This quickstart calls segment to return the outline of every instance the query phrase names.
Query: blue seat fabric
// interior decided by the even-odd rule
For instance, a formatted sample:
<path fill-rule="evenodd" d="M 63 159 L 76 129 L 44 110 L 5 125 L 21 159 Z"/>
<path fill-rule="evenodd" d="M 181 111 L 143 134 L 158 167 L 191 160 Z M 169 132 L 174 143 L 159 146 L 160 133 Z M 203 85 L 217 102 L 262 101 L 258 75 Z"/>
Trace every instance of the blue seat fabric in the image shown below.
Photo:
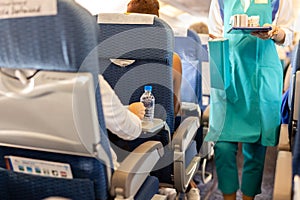
<path fill-rule="evenodd" d="M 93 16 L 84 9 L 71 0 L 58 0 L 57 4 L 58 8 L 58 14 L 53 16 L 28 17 L 24 18 L 4 19 L 0 19 L 0 66 L 7 68 L 29 69 L 59 71 L 74 72 L 89 72 L 93 74 L 96 91 L 96 99 L 98 110 L 99 127 L 101 138 L 101 145 L 109 157 L 111 157 L 107 135 L 101 108 L 101 101 L 98 83 L 99 66 L 97 52 L 95 49 L 98 43 L 97 39 L 98 35 L 98 27 Z M 101 161 L 91 158 L 48 153 L 10 148 L 0 147 L 1 157 L 1 167 L 5 167 L 3 157 L 5 155 L 18 155 L 26 157 L 65 162 L 70 163 L 75 177 L 93 180 L 94 188 L 90 190 L 96 192 L 93 196 L 97 199 L 108 199 L 109 196 L 108 191 L 109 189 L 105 171 L 106 167 Z M 57 184 L 55 180 L 52 184 Z M 32 196 L 32 199 L 37 198 Z"/>
<path fill-rule="evenodd" d="M 153 25 L 117 24 L 99 24 L 99 56 L 100 70 L 104 77 L 113 88 L 123 104 L 127 105 L 133 102 L 139 102 L 144 90 L 144 85 L 152 85 L 152 92 L 155 97 L 155 103 L 161 106 L 155 106 L 155 117 L 165 120 L 170 129 L 172 135 L 175 129 L 174 124 L 173 90 L 172 69 L 174 42 L 173 32 L 169 25 L 155 16 Z M 110 140 L 120 148 L 129 152 L 137 146 L 145 141 L 152 140 L 160 141 L 165 146 L 171 142 L 167 130 L 163 130 L 157 134 L 150 136 L 147 134 L 132 141 L 126 141 L 112 134 L 109 134 Z M 162 169 L 150 174 L 159 177 L 160 182 L 165 182 L 172 183 L 171 176 L 173 170 L 172 163 L 173 156 L 172 152 L 165 149 L 164 157 L 160 160 L 165 160 L 168 164 Z M 135 60 L 134 64 L 124 67 L 120 67 L 110 62 L 110 58 L 118 58 Z M 129 99 L 126 93 L 124 96 L 124 91 L 131 91 Z M 118 148 L 114 150 L 118 153 Z M 100 51 L 104 49 L 107 51 Z"/>
<path fill-rule="evenodd" d="M 13 172 L 9 172 L 10 180 L 9 195 L 11 199 L 25 199 L 23 196 L 24 192 L 31 198 L 26 199 L 40 199 L 43 198 L 47 195 L 52 196 L 64 196 L 73 199 L 91 199 L 89 197 L 100 199 L 108 199 L 108 193 L 102 191 L 107 186 L 106 179 L 107 181 L 106 167 L 98 160 L 94 158 L 61 154 L 16 148 L 4 147 L 0 147 L 0 167 L 5 169 L 5 163 L 4 156 L 11 155 L 57 162 L 66 163 L 66 162 L 70 164 L 73 176 L 73 180 L 43 177 L 39 176 L 26 175 L 19 173 L 14 175 Z M 17 190 L 23 178 L 25 178 L 24 182 L 28 182 L 27 186 L 25 185 L 19 189 L 19 195 L 12 190 Z M 80 189 L 78 184 L 82 184 L 86 187 Z M 45 190 L 40 190 L 42 185 L 45 186 L 50 186 L 50 188 L 44 186 Z M 0 199 L 2 199 L 1 195 Z"/>
<path fill-rule="evenodd" d="M 181 100 L 183 102 L 192 102 L 198 104 L 202 109 L 202 75 L 201 52 L 201 48 L 200 44 L 190 37 L 175 37 L 175 52 L 180 56 L 182 63 L 182 71 Z"/>
<path fill-rule="evenodd" d="M 170 129 L 172 135 L 176 129 L 173 104 L 173 95 L 172 64 L 174 48 L 174 38 L 172 29 L 161 19 L 154 17 L 154 25 L 114 24 L 108 24 L 100 23 L 99 46 L 99 54 L 100 70 L 104 77 L 113 88 L 121 100 L 123 104 L 128 104 L 140 101 L 140 96 L 143 94 L 145 85 L 152 85 L 152 92 L 155 97 L 155 117 L 165 120 Z M 145 141 L 150 140 L 159 140 L 165 146 L 171 142 L 167 130 L 164 130 L 150 137 L 146 134 L 132 141 L 125 141 L 112 134 L 109 135 L 111 141 L 123 150 L 132 151 L 136 146 Z M 172 177 L 173 171 L 173 165 L 174 153 L 172 149 L 165 148 L 165 153 L 163 157 L 160 161 L 160 168 L 150 173 L 158 178 L 160 182 L 169 183 L 173 183 Z M 110 58 L 131 59 L 136 61 L 134 63 L 125 67 L 120 67 L 110 61 Z M 187 154 L 187 160 L 192 158 L 197 153 L 191 149 L 196 149 L 194 142 Z M 132 88 L 133 93 L 128 94 L 123 91 L 132 91 L 127 88 Z M 105 48 L 107 51 L 100 51 Z M 118 152 L 118 148 L 114 151 Z"/>
<path fill-rule="evenodd" d="M 152 25 L 136 25 L 132 24 L 128 25 L 122 24 L 114 24 L 112 27 L 111 24 L 100 24 L 99 41 L 99 59 L 101 72 L 107 81 L 115 91 L 123 104 L 127 105 L 131 103 L 140 101 L 140 97 L 144 90 L 144 85 L 152 85 L 152 92 L 155 97 L 155 102 L 160 104 L 165 109 L 155 108 L 155 116 L 166 121 L 172 133 L 174 132 L 174 119 L 173 96 L 172 71 L 173 46 L 172 31 L 166 23 L 155 17 L 154 22 L 155 32 L 151 29 Z M 109 134 L 110 139 L 116 144 L 125 149 L 131 151 L 137 146 L 143 142 L 150 139 L 141 137 L 135 140 L 129 142 L 123 140 L 112 134 Z M 132 59 L 136 61 L 132 64 L 125 67 L 119 67 L 112 63 L 111 64 L 110 58 L 115 58 Z M 153 136 L 151 139 L 161 141 L 165 145 L 170 142 L 165 131 Z M 126 85 L 120 88 L 122 78 L 126 77 L 129 73 L 134 73 L 134 77 L 136 80 L 131 80 L 133 85 Z M 128 99 L 124 98 L 123 92 L 131 87 L 134 88 Z M 150 66 L 152 65 L 161 66 L 161 71 L 153 71 Z M 137 79 L 144 84 L 137 88 L 134 85 Z M 133 45 L 139 44 L 140 41 L 145 43 L 144 47 L 139 47 Z M 145 41 L 145 33 L 149 35 L 149 41 Z M 155 38 L 155 44 L 160 44 L 156 47 L 153 43 L 153 38 Z M 136 70 L 143 66 L 145 70 Z M 149 65 L 148 71 L 144 66 Z M 144 34 L 138 33 L 144 30 Z M 159 80 L 159 82 L 153 82 L 153 80 Z M 150 32 L 146 31 L 148 27 Z M 101 50 L 105 48 L 105 52 Z M 129 83 L 127 79 L 126 84 Z M 118 37 L 113 36 L 118 35 Z"/>
<path fill-rule="evenodd" d="M 296 175 L 300 175 L 300 134 L 299 133 L 300 119 L 297 123 L 298 130 L 295 135 L 293 149 L 292 153 L 293 153 L 292 161 L 293 177 Z"/>
<path fill-rule="evenodd" d="M 26 199 L 35 200 L 40 200 L 49 197 L 54 196 L 58 196 L 75 200 L 95 200 L 94 190 L 94 186 L 93 182 L 88 179 L 60 179 L 48 177 L 37 176 L 20 173 L 13 172 L 2 168 L 0 168 L 0 175 L 1 177 L 0 182 L 4 184 L 1 188 L 0 196 L 1 200 L 22 200 Z"/>

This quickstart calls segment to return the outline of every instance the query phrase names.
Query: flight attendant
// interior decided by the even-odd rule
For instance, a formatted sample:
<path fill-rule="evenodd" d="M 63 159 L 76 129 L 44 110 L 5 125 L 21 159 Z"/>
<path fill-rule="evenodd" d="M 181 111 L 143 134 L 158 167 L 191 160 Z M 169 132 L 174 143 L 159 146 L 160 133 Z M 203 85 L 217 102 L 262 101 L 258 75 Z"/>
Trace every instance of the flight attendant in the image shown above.
<path fill-rule="evenodd" d="M 275 44 L 284 45 L 288 45 L 292 40 L 292 0 L 212 0 L 209 15 L 209 32 L 212 37 L 224 37 L 229 39 L 229 48 L 231 72 L 231 79 L 230 86 L 234 92 L 229 94 L 226 90 L 211 88 L 211 101 L 210 126 L 206 141 L 215 141 L 215 157 L 219 188 L 222 192 L 225 200 L 236 199 L 236 191 L 241 188 L 244 200 L 252 199 L 261 192 L 261 184 L 262 180 L 265 156 L 267 146 L 275 146 L 278 141 L 278 134 L 280 122 L 280 110 L 282 90 L 283 69 L 276 51 Z M 253 32 L 250 34 L 238 34 L 226 33 L 231 27 L 230 22 L 231 16 L 237 14 L 246 14 L 249 16 L 259 16 L 260 20 L 260 26 L 268 25 L 272 27 L 272 30 L 264 32 Z M 244 158 L 241 186 L 239 184 L 238 172 L 236 158 L 238 146 L 238 142 L 242 142 L 242 151 Z"/>

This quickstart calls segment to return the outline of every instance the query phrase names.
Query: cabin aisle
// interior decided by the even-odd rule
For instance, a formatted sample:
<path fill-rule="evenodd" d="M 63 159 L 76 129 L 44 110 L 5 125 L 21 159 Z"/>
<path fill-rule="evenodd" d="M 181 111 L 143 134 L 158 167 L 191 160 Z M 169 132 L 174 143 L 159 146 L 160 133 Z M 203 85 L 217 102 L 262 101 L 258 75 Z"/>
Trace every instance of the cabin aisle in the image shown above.
<path fill-rule="evenodd" d="M 277 155 L 277 147 L 268 147 L 266 156 L 264 172 L 262 187 L 262 192 L 260 195 L 256 196 L 255 200 L 272 200 L 273 190 L 274 178 L 275 170 Z M 214 164 L 212 160 L 208 163 L 207 167 L 207 171 L 214 172 L 214 179 L 205 185 L 203 184 L 199 175 L 195 176 L 195 181 L 199 182 L 198 187 L 200 188 L 201 194 L 201 200 L 223 200 L 221 192 L 217 189 L 217 178 L 216 176 Z M 239 148 L 238 155 L 238 159 L 239 173 L 241 177 L 241 168 L 243 161 L 243 157 L 241 152 L 241 148 Z M 237 198 L 237 200 L 242 200 L 242 195 L 240 191 L 238 191 Z"/>

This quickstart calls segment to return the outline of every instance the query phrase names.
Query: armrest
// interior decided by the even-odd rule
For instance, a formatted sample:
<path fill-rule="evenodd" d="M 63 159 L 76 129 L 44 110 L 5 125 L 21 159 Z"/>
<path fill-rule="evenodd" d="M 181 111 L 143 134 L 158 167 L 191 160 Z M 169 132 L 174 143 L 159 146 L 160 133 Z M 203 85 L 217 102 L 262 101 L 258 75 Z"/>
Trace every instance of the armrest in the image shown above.
<path fill-rule="evenodd" d="M 202 123 L 208 127 L 209 121 L 209 114 L 210 110 L 210 106 L 209 104 L 203 112 L 202 119 Z"/>
<path fill-rule="evenodd" d="M 274 183 L 273 200 L 280 200 L 284 199 L 285 200 L 289 200 L 291 199 L 292 189 L 292 156 L 291 152 L 285 151 L 279 151 L 278 154 L 276 165 L 275 178 Z"/>
<path fill-rule="evenodd" d="M 176 151 L 184 152 L 187 148 L 191 142 L 197 132 L 197 131 L 200 126 L 199 118 L 197 117 L 188 117 L 183 121 L 177 129 L 173 136 L 172 142 L 173 148 Z"/>
<path fill-rule="evenodd" d="M 290 144 L 288 130 L 288 124 L 281 124 L 280 131 L 278 147 L 278 150 L 286 151 L 290 151 Z"/>
<path fill-rule="evenodd" d="M 187 188 L 189 183 L 193 177 L 196 173 L 199 167 L 200 157 L 198 154 L 191 159 L 190 163 L 186 163 L 186 159 L 185 155 L 186 151 L 192 143 L 191 143 L 200 125 L 199 117 L 189 117 L 183 121 L 178 128 L 173 137 L 172 143 L 174 151 L 174 181 L 175 187 L 178 192 L 185 192 Z"/>
<path fill-rule="evenodd" d="M 146 179 L 150 172 L 153 168 L 159 159 L 163 156 L 164 152 L 163 147 L 161 143 L 156 141 L 149 141 L 142 144 L 138 147 L 126 157 L 122 163 L 120 163 L 120 167 L 114 172 L 112 179 L 112 183 L 110 192 L 112 196 L 124 198 L 133 198 L 139 189 Z"/>
<path fill-rule="evenodd" d="M 201 118 L 201 110 L 199 105 L 195 103 L 189 102 L 181 102 L 181 112 L 183 116 L 199 116 L 197 117 Z"/>

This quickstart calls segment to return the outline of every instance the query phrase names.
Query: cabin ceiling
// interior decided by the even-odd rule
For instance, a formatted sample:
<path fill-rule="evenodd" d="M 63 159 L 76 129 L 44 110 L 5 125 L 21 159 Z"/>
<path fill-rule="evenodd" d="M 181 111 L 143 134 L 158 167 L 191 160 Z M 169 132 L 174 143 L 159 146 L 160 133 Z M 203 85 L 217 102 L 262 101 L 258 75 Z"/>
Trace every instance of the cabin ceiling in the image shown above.
<path fill-rule="evenodd" d="M 192 24 L 196 22 L 202 21 L 207 23 L 208 14 L 211 0 L 160 0 L 160 17 L 165 20 L 173 27 L 180 27 L 187 28 Z M 166 7 L 170 8 L 170 5 L 172 9 L 166 9 Z M 173 9 L 172 8 L 175 8 L 175 10 Z"/>
<path fill-rule="evenodd" d="M 190 14 L 197 17 L 198 16 L 207 16 L 208 14 L 209 9 L 211 0 L 159 0 L 162 2 L 169 4 Z"/>

